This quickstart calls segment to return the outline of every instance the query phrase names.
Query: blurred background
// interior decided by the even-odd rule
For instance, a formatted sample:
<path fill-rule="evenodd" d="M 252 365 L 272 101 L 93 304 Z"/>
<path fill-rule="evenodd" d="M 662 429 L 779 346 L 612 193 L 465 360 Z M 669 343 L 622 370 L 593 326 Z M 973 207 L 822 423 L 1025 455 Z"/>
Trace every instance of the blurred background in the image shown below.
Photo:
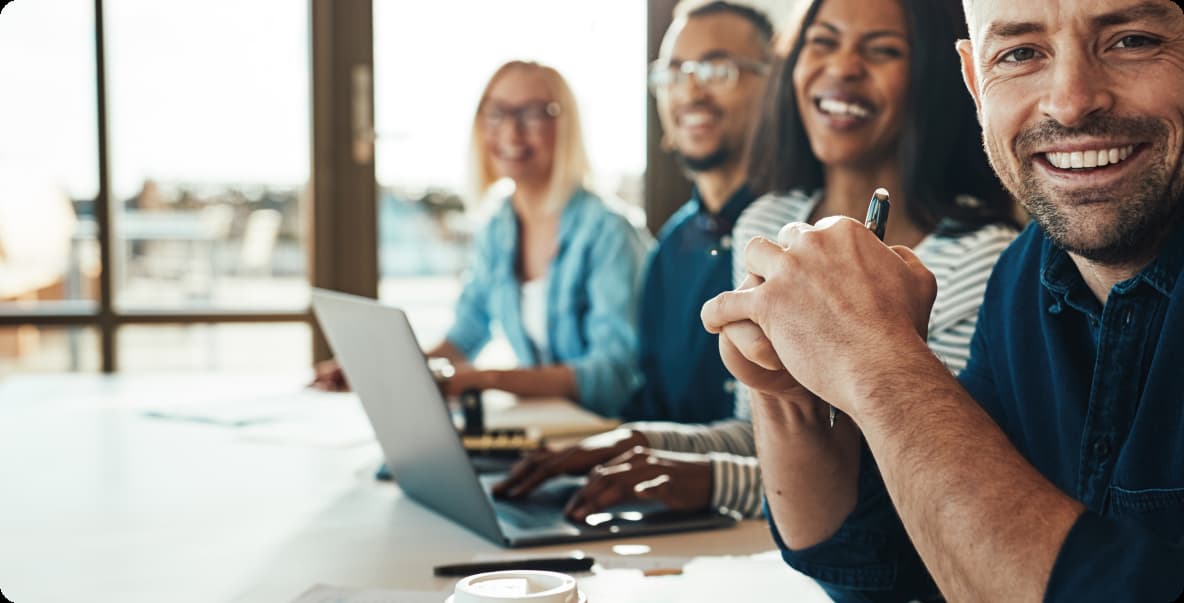
<path fill-rule="evenodd" d="M 468 130 L 481 89 L 497 65 L 516 57 L 551 63 L 567 77 L 578 97 L 597 189 L 614 194 L 642 211 L 653 232 L 688 197 L 688 184 L 659 146 L 660 133 L 644 77 L 675 7 L 675 0 L 432 0 L 248 0 L 15 0 L 0 16 L 0 222 L 0 375 L 34 371 L 237 371 L 302 369 L 328 353 L 308 314 L 309 287 L 320 286 L 377 297 L 408 310 L 423 344 L 435 343 L 448 327 L 472 232 L 480 224 L 482 204 L 466 191 Z M 767 0 L 756 3 L 780 23 L 794 0 Z"/>

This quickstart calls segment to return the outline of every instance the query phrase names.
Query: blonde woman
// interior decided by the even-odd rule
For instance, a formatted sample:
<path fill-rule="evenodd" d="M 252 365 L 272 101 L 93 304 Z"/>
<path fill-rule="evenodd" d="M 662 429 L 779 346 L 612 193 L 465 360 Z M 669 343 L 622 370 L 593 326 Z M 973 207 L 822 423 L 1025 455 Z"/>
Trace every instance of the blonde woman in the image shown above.
<path fill-rule="evenodd" d="M 428 356 L 448 358 L 458 370 L 445 386 L 452 395 L 471 389 L 497 389 L 524 396 L 562 396 L 604 416 L 616 416 L 638 383 L 636 319 L 638 287 L 646 254 L 645 243 L 632 224 L 584 186 L 589 171 L 575 98 L 563 77 L 553 68 L 533 62 L 513 61 L 499 67 L 486 86 L 473 119 L 471 150 L 475 185 L 482 195 L 503 178 L 513 181 L 514 189 L 475 238 L 473 256 L 455 314 L 455 321 L 443 342 L 428 352 Z M 499 325 L 517 356 L 520 368 L 509 370 L 476 370 L 469 363 L 489 341 L 494 323 Z M 323 371 L 316 384 L 330 389 L 335 383 L 331 371 Z"/>

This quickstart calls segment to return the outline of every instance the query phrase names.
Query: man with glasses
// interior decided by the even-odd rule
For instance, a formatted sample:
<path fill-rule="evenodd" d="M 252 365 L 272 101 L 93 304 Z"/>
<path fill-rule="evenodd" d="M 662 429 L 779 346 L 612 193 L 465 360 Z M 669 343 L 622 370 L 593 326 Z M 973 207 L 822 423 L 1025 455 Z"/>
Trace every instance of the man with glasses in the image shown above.
<path fill-rule="evenodd" d="M 745 152 L 766 83 L 773 28 L 766 15 L 748 6 L 718 1 L 695 6 L 678 15 L 664 38 L 659 59 L 650 66 L 649 80 L 664 131 L 663 145 L 676 155 L 694 184 L 693 197 L 664 225 L 645 280 L 639 329 L 643 386 L 624 411 L 625 419 L 704 423 L 732 417 L 735 405 L 735 383 L 719 359 L 716 337 L 703 333 L 697 316 L 704 301 L 731 288 L 732 224 L 755 197 L 746 185 Z M 600 464 L 609 464 L 602 471 L 616 479 L 594 481 L 574 499 L 568 510 L 577 520 L 611 502 L 643 493 L 635 486 L 652 475 L 638 473 L 635 481 L 628 472 L 637 466 L 662 466 L 667 480 L 645 493 L 662 498 L 671 508 L 705 509 L 712 496 L 712 465 L 708 457 L 644 451 L 649 460 L 624 465 L 610 462 L 621 454 L 650 444 L 643 432 L 625 427 L 563 451 L 539 453 L 523 461 L 495 491 L 506 496 L 523 496 L 547 479 L 560 473 L 583 473 Z"/>

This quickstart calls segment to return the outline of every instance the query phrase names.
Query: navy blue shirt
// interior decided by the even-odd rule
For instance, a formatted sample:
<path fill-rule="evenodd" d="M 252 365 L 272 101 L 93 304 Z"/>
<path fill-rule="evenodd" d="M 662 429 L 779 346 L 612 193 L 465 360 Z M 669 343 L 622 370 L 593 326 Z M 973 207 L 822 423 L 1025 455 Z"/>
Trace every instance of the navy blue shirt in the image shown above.
<path fill-rule="evenodd" d="M 1184 228 L 1176 231 L 1155 261 L 1133 278 L 1115 285 L 1104 306 L 1092 295 L 1068 254 L 1050 241 L 1032 224 L 1002 256 L 991 277 L 972 344 L 969 363 L 959 378 L 965 388 L 990 413 L 1022 455 L 1063 492 L 1082 502 L 1087 510 L 1071 529 L 1055 563 L 1045 597 L 1047 601 L 1170 601 L 1184 593 L 1184 278 Z M 865 447 L 857 508 L 831 540 L 801 551 L 790 551 L 777 539 L 787 563 L 816 578 L 836 601 L 878 601 L 933 600 L 941 597 L 908 539 Z"/>
<path fill-rule="evenodd" d="M 732 228 L 741 213 L 756 198 L 746 185 L 730 196 L 717 215 L 710 214 L 695 190 L 691 200 L 673 215 L 662 229 L 646 275 L 639 322 L 640 366 L 644 383 L 624 412 L 625 420 L 662 420 L 693 423 L 704 423 L 733 417 L 735 402 L 735 383 L 720 359 L 717 337 L 702 329 L 700 314 L 702 304 L 720 293 L 732 289 Z"/>

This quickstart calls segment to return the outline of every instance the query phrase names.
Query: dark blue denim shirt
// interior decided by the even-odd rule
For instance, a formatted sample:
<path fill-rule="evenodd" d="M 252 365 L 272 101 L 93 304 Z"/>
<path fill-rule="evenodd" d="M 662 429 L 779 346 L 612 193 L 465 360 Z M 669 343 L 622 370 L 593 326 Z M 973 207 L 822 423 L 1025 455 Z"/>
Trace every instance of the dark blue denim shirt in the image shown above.
<path fill-rule="evenodd" d="M 692 423 L 704 423 L 732 417 L 735 407 L 735 383 L 719 358 L 717 338 L 702 329 L 700 314 L 702 304 L 722 292 L 732 289 L 732 228 L 742 212 L 756 198 L 746 185 L 732 194 L 717 214 L 711 214 L 695 190 L 691 200 L 669 219 L 660 232 L 658 245 L 650 261 L 643 290 L 639 327 L 640 349 L 640 370 L 645 383 L 622 413 L 626 420 L 663 420 Z"/>
<path fill-rule="evenodd" d="M 970 362 L 959 378 L 963 385 L 1000 425 L 1014 445 L 1047 479 L 1088 508 L 1071 529 L 1056 560 L 1046 594 L 1046 601 L 1172 601 L 1184 592 L 1184 278 L 1184 229 L 1179 229 L 1167 242 L 1156 260 L 1132 279 L 1116 284 L 1104 306 L 1092 295 L 1070 257 L 1032 224 L 1002 256 L 991 277 L 972 344 Z M 831 540 L 801 551 L 789 551 L 778 538 L 786 562 L 815 578 L 836 601 L 897 601 L 941 599 L 891 505 L 870 455 L 865 447 L 857 508 Z"/>

